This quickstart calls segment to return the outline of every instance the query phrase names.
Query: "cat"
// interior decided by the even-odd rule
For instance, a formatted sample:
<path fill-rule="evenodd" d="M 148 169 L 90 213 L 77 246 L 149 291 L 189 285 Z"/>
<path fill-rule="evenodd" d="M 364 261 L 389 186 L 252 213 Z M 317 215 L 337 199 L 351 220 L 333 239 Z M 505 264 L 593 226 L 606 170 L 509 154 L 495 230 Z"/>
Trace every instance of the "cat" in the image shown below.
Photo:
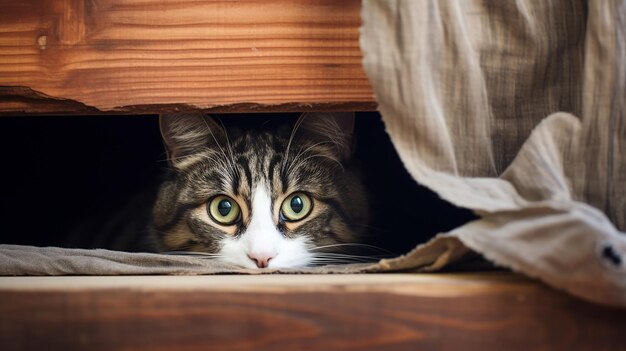
<path fill-rule="evenodd" d="M 268 123 L 260 123 L 248 128 L 229 124 L 227 129 L 218 119 L 198 113 L 160 116 L 160 127 L 170 166 L 170 176 L 160 186 L 152 214 L 152 242 L 156 250 L 162 252 L 200 252 L 219 261 L 246 268 L 284 268 L 303 267 L 341 261 L 346 248 L 358 246 L 368 222 L 367 197 L 355 162 L 351 161 L 354 118 L 353 113 L 305 113 L 293 123 L 283 123 L 279 120 Z"/>

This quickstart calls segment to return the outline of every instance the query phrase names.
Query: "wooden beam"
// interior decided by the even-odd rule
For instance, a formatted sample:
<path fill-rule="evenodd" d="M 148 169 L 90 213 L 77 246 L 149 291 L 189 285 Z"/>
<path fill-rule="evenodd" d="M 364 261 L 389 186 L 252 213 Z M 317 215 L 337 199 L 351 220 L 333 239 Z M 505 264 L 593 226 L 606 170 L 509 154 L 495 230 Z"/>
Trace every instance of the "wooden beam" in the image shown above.
<path fill-rule="evenodd" d="M 373 94 L 362 68 L 358 39 L 360 1 L 310 0 L 217 1 L 157 0 L 5 0 L 0 3 L 0 114 L 28 113 L 33 114 L 82 114 L 105 113 L 141 114 L 196 109 L 219 112 L 331 110 L 374 110 Z"/>
<path fill-rule="evenodd" d="M 626 346 L 626 310 L 613 309 L 584 302 L 520 276 L 506 273 L 475 274 L 428 274 L 327 275 L 201 276 L 99 277 L 28 277 L 0 278 L 0 349 L 5 350 L 30 349 L 114 349 L 137 350 L 180 349 L 196 350 L 217 349 L 240 350 L 413 350 L 422 349 L 477 350 L 614 350 Z"/>

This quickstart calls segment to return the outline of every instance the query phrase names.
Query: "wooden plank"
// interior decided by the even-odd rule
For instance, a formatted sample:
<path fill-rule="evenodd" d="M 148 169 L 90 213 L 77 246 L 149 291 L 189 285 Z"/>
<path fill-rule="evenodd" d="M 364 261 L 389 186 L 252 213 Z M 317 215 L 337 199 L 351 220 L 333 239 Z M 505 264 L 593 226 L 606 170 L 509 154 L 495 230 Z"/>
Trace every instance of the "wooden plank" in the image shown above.
<path fill-rule="evenodd" d="M 358 37 L 360 1 L 310 0 L 216 1 L 154 0 L 3 0 L 0 7 L 0 114 L 29 113 L 155 113 L 199 108 L 219 112 L 329 110 L 337 109 L 370 110 L 374 109 L 373 94 L 362 68 Z"/>
<path fill-rule="evenodd" d="M 470 274 L 439 274 L 335 275 L 313 276 L 308 275 L 108 277 L 24 277 L 0 278 L 0 348 L 4 350 L 25 349 L 108 349 L 144 350 L 173 349 L 197 350 L 216 349 L 241 350 L 405 350 L 428 349 L 459 350 L 617 350 L 626 345 L 626 311 L 590 304 L 553 290 L 535 281 L 511 274 L 496 273 Z"/>

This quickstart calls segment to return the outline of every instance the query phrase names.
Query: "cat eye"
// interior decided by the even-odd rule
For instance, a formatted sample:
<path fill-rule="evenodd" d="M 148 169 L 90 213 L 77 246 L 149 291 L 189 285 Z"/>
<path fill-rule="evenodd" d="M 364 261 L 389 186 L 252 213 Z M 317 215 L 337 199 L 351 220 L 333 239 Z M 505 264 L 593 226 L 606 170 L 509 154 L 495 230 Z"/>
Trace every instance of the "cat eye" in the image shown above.
<path fill-rule="evenodd" d="M 239 221 L 241 217 L 241 213 L 240 208 L 236 201 L 229 197 L 225 195 L 219 195 L 210 200 L 208 208 L 208 214 L 213 220 L 219 224 L 224 225 L 231 225 Z"/>
<path fill-rule="evenodd" d="M 288 196 L 283 202 L 281 206 L 280 216 L 281 220 L 288 221 L 298 221 L 303 219 L 308 216 L 312 209 L 312 201 L 310 197 L 304 193 L 300 192 L 296 192 Z"/>

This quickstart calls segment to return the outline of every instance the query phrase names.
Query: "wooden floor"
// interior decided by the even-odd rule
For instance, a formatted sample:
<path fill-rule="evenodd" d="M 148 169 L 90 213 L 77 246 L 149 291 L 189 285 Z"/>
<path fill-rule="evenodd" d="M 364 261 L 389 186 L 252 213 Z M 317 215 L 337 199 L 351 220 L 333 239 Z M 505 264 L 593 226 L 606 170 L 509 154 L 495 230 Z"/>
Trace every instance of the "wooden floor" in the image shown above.
<path fill-rule="evenodd" d="M 512 274 L 511 273 L 436 274 L 334 275 L 192 276 L 60 277 L 0 277 L 0 350 L 45 349 L 131 350 L 166 349 L 203 350 L 215 349 L 234 350 L 430 350 L 626 350 L 626 311 L 590 304 L 553 290 L 537 282 Z"/>

